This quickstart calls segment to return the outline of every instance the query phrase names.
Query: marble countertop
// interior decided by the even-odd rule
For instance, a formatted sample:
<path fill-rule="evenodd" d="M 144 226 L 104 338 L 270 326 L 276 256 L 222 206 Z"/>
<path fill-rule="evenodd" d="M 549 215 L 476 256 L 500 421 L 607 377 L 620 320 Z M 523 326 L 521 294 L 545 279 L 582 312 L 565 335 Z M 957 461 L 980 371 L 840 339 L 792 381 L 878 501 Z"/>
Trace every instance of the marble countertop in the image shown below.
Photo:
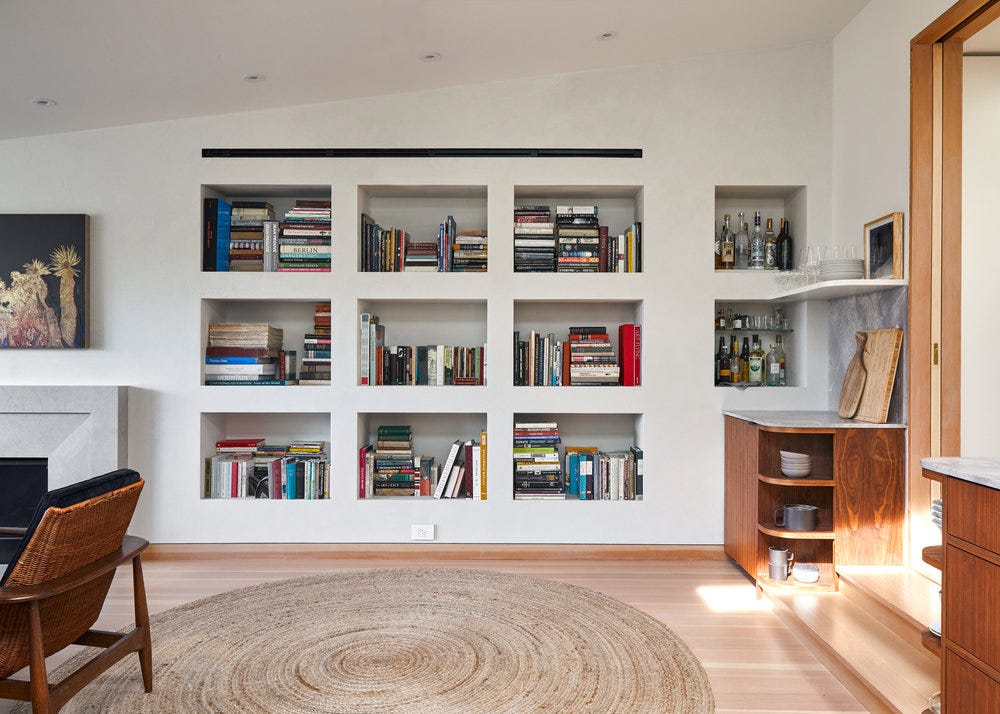
<path fill-rule="evenodd" d="M 836 412 L 813 411 L 773 410 L 763 411 L 735 410 L 724 410 L 722 414 L 764 426 L 777 427 L 800 428 L 906 428 L 905 425 L 893 423 L 879 424 L 840 418 Z"/>
<path fill-rule="evenodd" d="M 1000 458 L 992 457 L 934 457 L 920 459 L 922 468 L 948 476 L 975 483 L 1000 491 Z"/>

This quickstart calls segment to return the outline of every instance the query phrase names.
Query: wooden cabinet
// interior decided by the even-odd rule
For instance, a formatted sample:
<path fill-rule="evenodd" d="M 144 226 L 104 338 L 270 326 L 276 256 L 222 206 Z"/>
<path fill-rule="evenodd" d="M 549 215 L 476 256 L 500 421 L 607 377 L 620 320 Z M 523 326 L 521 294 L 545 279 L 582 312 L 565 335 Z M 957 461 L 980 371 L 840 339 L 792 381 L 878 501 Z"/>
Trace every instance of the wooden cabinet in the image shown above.
<path fill-rule="evenodd" d="M 924 467 L 924 476 L 942 482 L 943 516 L 943 550 L 925 549 L 925 560 L 940 562 L 943 570 L 941 657 L 942 661 L 942 707 L 945 714 L 963 714 L 970 711 L 979 714 L 1000 714 L 1000 600 L 1000 522 L 996 519 L 1000 509 L 1000 490 Z M 953 459 L 960 469 L 961 459 Z"/>
<path fill-rule="evenodd" d="M 726 415 L 725 420 L 725 552 L 758 582 L 801 589 L 835 590 L 837 565 L 901 565 L 903 556 L 904 500 L 904 429 L 897 427 L 854 426 L 822 412 L 811 421 L 778 412 L 766 420 Z M 815 584 L 800 583 L 792 578 L 777 583 L 768 579 L 768 551 L 771 546 L 787 548 L 795 554 L 795 562 L 816 564 L 820 569 L 820 580 Z M 786 504 L 806 504 L 818 507 L 817 529 L 810 531 L 792 531 L 774 524 L 774 510 Z M 780 467 L 780 450 L 810 454 L 812 470 L 807 478 L 783 477 Z M 815 423 L 810 426 L 794 426 L 803 420 Z"/>

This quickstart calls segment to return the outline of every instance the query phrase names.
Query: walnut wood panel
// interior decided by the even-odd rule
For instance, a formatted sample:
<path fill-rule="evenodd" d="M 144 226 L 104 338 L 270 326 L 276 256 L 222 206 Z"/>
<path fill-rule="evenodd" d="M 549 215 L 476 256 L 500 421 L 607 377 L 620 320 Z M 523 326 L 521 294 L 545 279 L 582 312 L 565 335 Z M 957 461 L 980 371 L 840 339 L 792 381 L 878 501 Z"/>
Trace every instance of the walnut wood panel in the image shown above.
<path fill-rule="evenodd" d="M 758 567 L 754 574 L 761 578 L 768 578 L 769 557 L 768 552 L 770 547 L 785 547 L 795 556 L 793 562 L 807 563 L 819 566 L 820 570 L 820 582 L 824 585 L 835 585 L 835 570 L 833 562 L 833 539 L 811 539 L 793 540 L 761 532 L 759 539 Z M 791 577 L 784 583 L 791 584 L 796 582 Z"/>
<path fill-rule="evenodd" d="M 933 633 L 929 630 L 926 630 L 921 633 L 921 642 L 923 647 L 934 654 L 939 658 L 941 655 L 941 638 Z"/>
<path fill-rule="evenodd" d="M 1000 553 L 1000 493 L 999 491 L 954 478 L 945 479 L 943 499 L 946 505 L 945 524 L 947 537 L 954 536 L 996 553 Z"/>
<path fill-rule="evenodd" d="M 836 555 L 837 563 L 847 565 L 901 565 L 903 561 L 903 533 L 906 513 L 904 483 L 904 435 L 901 429 L 842 429 L 837 431 L 834 440 L 835 480 L 833 507 L 837 546 Z"/>
<path fill-rule="evenodd" d="M 757 426 L 746 421 L 727 416 L 725 420 L 725 505 L 724 538 L 725 552 L 750 575 L 756 575 L 757 559 L 757 444 Z"/>
<path fill-rule="evenodd" d="M 939 570 L 943 570 L 943 546 L 928 546 L 923 549 L 922 554 L 922 560 L 929 565 Z"/>
<path fill-rule="evenodd" d="M 833 479 L 833 433 L 774 432 L 761 427 L 759 434 L 758 463 L 761 475 L 781 478 L 780 461 L 780 451 L 787 451 L 810 454 L 811 458 L 811 466 L 810 477 L 821 479 Z"/>
<path fill-rule="evenodd" d="M 945 714 L 1000 714 L 1000 683 L 980 670 L 954 651 L 946 647 L 943 655 L 942 710 Z"/>
<path fill-rule="evenodd" d="M 1000 669 L 1000 610 L 996 607 L 1000 599 L 1000 568 L 994 563 L 976 556 L 948 542 L 946 548 L 943 584 L 944 591 L 943 632 L 948 642 L 954 642 L 995 669 Z"/>
<path fill-rule="evenodd" d="M 778 486 L 762 482 L 759 486 L 757 498 L 758 502 L 757 518 L 760 525 L 775 531 L 784 531 L 775 525 L 774 511 L 786 504 L 803 504 L 816 506 L 820 509 L 817 515 L 817 529 L 813 532 L 788 532 L 788 536 L 798 538 L 821 537 L 819 532 L 830 532 L 829 538 L 833 537 L 833 520 L 834 516 L 833 505 L 833 488 L 814 488 L 798 486 Z"/>

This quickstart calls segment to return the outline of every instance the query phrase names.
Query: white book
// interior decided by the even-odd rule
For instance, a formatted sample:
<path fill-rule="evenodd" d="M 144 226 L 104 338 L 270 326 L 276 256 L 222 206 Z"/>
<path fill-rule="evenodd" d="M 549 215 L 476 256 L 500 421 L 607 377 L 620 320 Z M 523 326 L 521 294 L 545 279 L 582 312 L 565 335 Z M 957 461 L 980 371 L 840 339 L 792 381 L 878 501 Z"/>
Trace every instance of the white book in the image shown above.
<path fill-rule="evenodd" d="M 472 498 L 476 500 L 481 500 L 481 470 L 480 451 L 479 444 L 473 442 L 472 447 Z"/>
<path fill-rule="evenodd" d="M 371 385 L 370 374 L 371 338 L 371 314 L 362 312 L 360 316 L 360 367 L 361 371 L 360 380 L 361 385 Z"/>
<path fill-rule="evenodd" d="M 448 482 L 450 479 L 451 471 L 462 444 L 461 440 L 456 440 L 452 445 L 448 456 L 443 466 L 438 482 L 437 486 L 433 495 L 434 498 L 441 498 L 445 492 Z"/>

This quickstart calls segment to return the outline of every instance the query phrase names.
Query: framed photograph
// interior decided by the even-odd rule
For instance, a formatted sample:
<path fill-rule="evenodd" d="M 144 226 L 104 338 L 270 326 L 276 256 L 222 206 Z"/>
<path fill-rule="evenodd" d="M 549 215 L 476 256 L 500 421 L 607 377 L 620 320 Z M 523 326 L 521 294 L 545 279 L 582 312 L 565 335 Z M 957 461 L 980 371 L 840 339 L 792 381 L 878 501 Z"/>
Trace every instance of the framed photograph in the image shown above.
<path fill-rule="evenodd" d="M 865 224 L 864 235 L 865 277 L 869 279 L 901 279 L 903 275 L 903 212 L 894 212 Z"/>
<path fill-rule="evenodd" d="M 82 348 L 88 346 L 88 258 L 89 216 L 82 214 L 0 214 L 0 349 L 37 348 Z"/>

